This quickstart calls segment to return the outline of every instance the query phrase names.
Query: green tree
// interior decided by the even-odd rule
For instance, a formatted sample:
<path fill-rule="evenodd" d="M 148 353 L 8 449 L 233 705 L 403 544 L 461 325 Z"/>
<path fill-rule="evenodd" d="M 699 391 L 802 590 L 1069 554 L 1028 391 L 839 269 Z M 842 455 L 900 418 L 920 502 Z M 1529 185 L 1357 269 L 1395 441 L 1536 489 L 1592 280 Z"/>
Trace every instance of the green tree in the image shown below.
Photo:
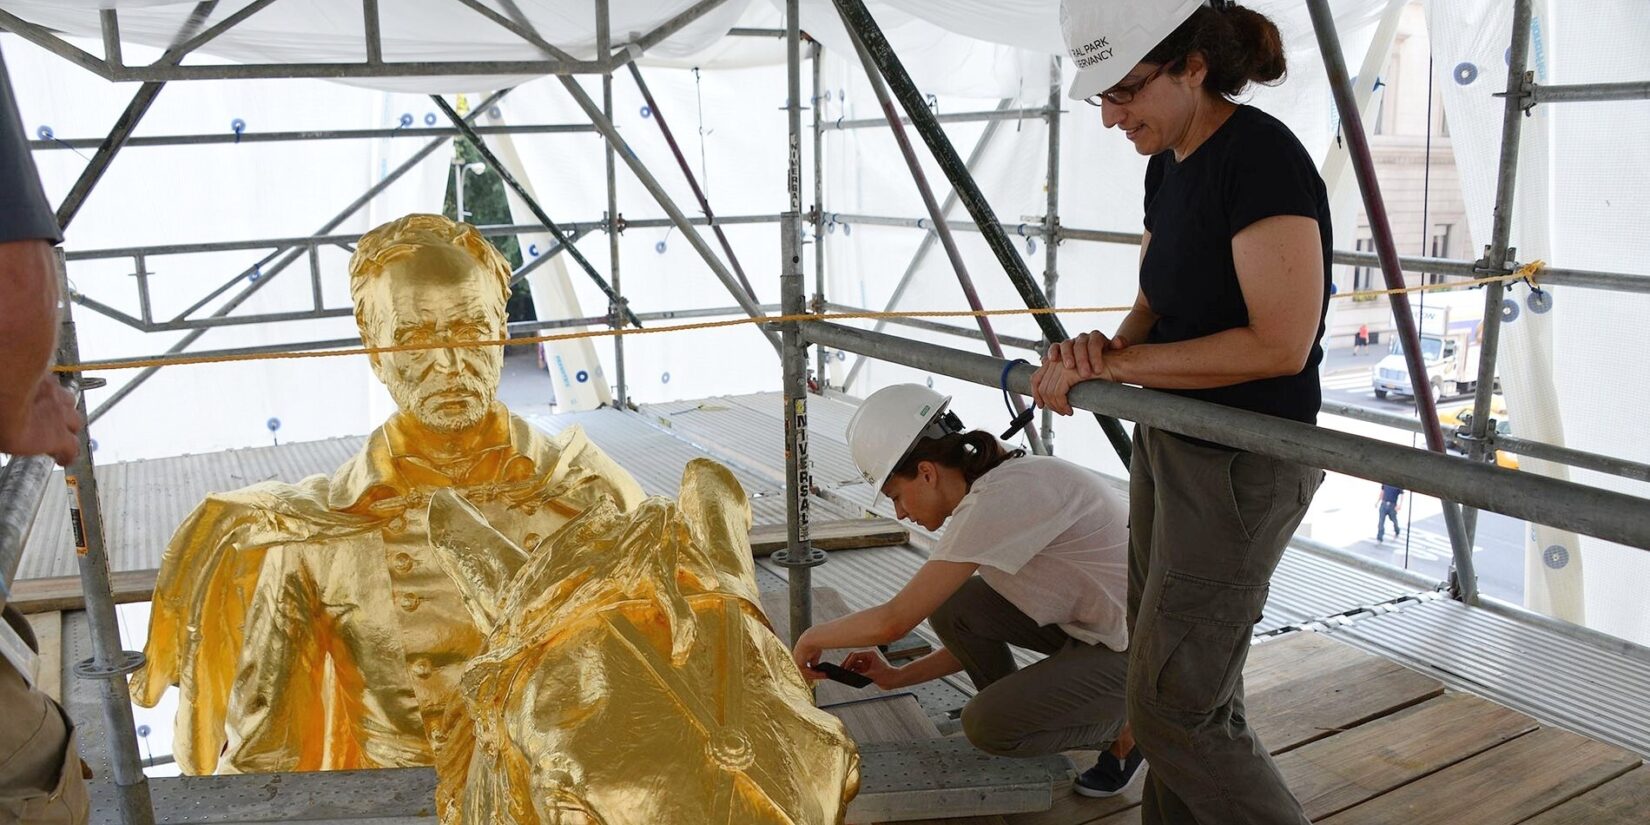
<path fill-rule="evenodd" d="M 454 138 L 454 163 L 450 164 L 444 199 L 443 213 L 448 217 L 478 226 L 513 224 L 503 180 L 490 168 L 479 174 L 463 172 L 464 165 L 482 161 L 482 155 L 466 138 Z M 507 307 L 510 321 L 536 320 L 536 313 L 532 304 L 528 284 L 524 281 L 515 285 Z M 522 267 L 522 255 L 517 238 L 511 235 L 488 238 L 514 269 Z M 457 216 L 456 185 L 464 185 L 464 205 L 467 216 Z"/>

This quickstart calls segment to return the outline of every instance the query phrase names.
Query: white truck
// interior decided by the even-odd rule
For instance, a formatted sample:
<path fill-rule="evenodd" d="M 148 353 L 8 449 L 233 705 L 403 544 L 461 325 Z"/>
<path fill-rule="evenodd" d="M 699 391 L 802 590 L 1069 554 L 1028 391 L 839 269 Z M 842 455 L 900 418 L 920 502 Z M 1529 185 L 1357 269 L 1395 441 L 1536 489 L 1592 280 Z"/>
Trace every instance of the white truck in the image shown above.
<path fill-rule="evenodd" d="M 1421 348 L 1432 395 L 1437 399 L 1475 392 L 1478 376 L 1483 314 L 1483 297 L 1476 291 L 1455 293 L 1419 293 L 1411 296 L 1411 306 L 1420 332 Z M 1391 394 L 1415 397 L 1415 390 L 1412 386 L 1400 341 L 1395 334 L 1389 352 L 1372 370 L 1372 387 L 1377 398 L 1384 398 Z"/>

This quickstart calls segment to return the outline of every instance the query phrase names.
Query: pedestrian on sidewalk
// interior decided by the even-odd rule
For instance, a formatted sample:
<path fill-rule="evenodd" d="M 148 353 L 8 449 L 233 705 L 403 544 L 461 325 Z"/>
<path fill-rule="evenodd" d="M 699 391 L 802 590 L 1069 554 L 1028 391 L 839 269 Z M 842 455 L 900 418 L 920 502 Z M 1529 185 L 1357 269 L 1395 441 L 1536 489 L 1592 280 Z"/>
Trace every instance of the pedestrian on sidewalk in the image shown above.
<path fill-rule="evenodd" d="M 943 395 L 918 384 L 896 384 L 876 391 L 861 404 L 846 429 L 853 461 L 872 488 L 891 499 L 897 516 L 941 534 L 927 561 L 890 601 L 813 627 L 798 637 L 793 656 L 808 679 L 828 678 L 818 667 L 823 651 L 893 643 L 927 620 L 943 647 L 902 667 L 893 667 L 872 649 L 850 653 L 841 664 L 885 689 L 905 688 L 964 670 L 978 691 L 962 710 L 962 729 L 971 743 L 989 753 L 1023 758 L 1076 750 L 1101 750 L 1096 763 L 1075 778 L 1076 793 L 1097 798 L 1122 794 L 1146 775 L 1146 764 L 1124 719 L 1129 661 L 1125 609 L 1128 591 L 1128 507 L 1098 474 L 1068 461 L 1007 449 L 991 432 L 965 430 Z M 1047 655 L 1022 670 L 1016 663 L 1010 645 Z"/>
<path fill-rule="evenodd" d="M 1369 344 L 1369 329 L 1367 324 L 1362 324 L 1356 333 L 1354 341 L 1353 356 L 1359 356 L 1365 354 Z"/>
<path fill-rule="evenodd" d="M 1390 519 L 1395 539 L 1402 534 L 1399 525 L 1397 516 L 1401 506 L 1401 497 L 1404 491 L 1401 487 L 1389 484 L 1383 484 L 1378 499 L 1378 511 L 1377 542 L 1384 542 L 1384 530 L 1386 523 Z"/>

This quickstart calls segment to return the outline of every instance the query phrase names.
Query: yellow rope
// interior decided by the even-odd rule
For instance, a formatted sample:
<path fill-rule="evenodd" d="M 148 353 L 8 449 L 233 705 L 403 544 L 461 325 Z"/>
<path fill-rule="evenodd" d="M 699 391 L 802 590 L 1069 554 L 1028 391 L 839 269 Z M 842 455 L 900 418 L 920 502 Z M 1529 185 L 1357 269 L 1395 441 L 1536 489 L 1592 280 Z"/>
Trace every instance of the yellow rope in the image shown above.
<path fill-rule="evenodd" d="M 745 325 L 812 321 L 872 320 L 910 318 L 951 318 L 1059 314 L 1095 314 L 1130 311 L 1133 305 L 1095 307 L 1017 308 L 973 311 L 969 310 L 833 312 L 739 318 L 683 324 L 624 329 L 600 329 L 497 340 L 348 348 L 324 350 L 190 355 L 108 362 L 94 365 L 54 366 L 54 372 L 67 373 L 224 363 L 319 358 L 379 354 L 436 349 L 456 349 L 532 344 L 606 337 L 679 332 L 723 328 Z M 1512 273 L 1454 282 L 1384 290 L 1376 290 L 1333 295 L 1337 299 L 1353 299 L 1415 292 L 1459 290 L 1496 282 L 1516 281 L 1534 277 L 1545 264 L 1535 260 Z"/>

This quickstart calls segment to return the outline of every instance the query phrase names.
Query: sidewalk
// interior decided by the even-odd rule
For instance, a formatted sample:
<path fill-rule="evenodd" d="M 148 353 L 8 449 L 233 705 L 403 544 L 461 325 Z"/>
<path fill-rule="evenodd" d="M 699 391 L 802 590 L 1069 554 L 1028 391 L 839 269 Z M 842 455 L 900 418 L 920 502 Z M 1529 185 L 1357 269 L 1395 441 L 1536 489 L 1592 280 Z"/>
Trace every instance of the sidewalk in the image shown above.
<path fill-rule="evenodd" d="M 1388 352 L 1388 344 L 1373 344 L 1366 348 L 1364 354 L 1354 356 L 1351 344 L 1345 340 L 1326 342 L 1325 349 L 1325 356 L 1320 366 L 1320 374 L 1331 375 L 1353 371 L 1367 371 L 1378 363 Z"/>

